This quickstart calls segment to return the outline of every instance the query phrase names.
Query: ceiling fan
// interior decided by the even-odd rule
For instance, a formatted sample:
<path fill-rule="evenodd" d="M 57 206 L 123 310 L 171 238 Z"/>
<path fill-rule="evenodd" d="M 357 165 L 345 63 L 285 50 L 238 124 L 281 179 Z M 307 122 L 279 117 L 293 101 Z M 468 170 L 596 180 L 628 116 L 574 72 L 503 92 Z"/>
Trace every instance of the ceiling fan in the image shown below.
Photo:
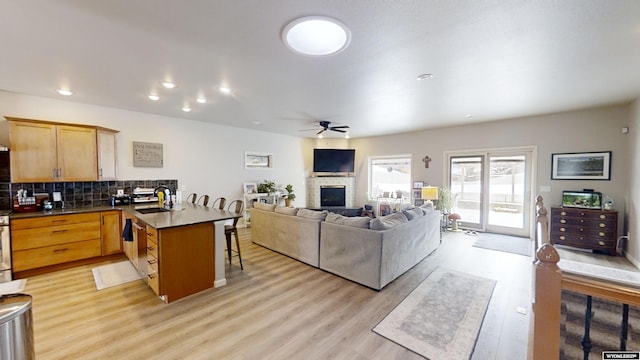
<path fill-rule="evenodd" d="M 346 133 L 348 131 L 343 129 L 348 129 L 350 127 L 346 125 L 338 126 L 331 126 L 331 122 L 329 121 L 319 121 L 318 126 L 322 128 L 320 129 L 322 130 L 318 131 L 316 135 L 318 135 L 328 130 L 342 133 Z M 317 129 L 308 129 L 304 130 L 299 130 L 302 131 L 306 131 L 315 130 Z"/>

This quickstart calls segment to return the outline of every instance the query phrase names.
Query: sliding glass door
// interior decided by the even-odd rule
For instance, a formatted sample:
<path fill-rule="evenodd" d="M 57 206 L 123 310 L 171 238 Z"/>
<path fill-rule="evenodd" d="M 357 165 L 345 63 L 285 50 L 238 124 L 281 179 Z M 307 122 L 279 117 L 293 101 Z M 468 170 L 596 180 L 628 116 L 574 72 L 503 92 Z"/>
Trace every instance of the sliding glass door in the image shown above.
<path fill-rule="evenodd" d="M 470 229 L 522 236 L 529 236 L 531 217 L 531 203 L 532 161 L 533 149 L 521 149 L 517 150 L 499 150 L 449 155 L 449 179 L 454 211 L 461 216 L 461 226 Z"/>

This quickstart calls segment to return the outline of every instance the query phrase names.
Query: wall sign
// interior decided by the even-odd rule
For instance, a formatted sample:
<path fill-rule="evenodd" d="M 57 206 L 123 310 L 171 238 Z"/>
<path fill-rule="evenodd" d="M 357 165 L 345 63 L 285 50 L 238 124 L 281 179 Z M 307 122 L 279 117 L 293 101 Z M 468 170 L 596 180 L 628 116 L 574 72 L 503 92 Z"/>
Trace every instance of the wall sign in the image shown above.
<path fill-rule="evenodd" d="M 133 163 L 134 167 L 163 167 L 163 144 L 159 143 L 135 142 L 134 140 L 133 145 Z"/>

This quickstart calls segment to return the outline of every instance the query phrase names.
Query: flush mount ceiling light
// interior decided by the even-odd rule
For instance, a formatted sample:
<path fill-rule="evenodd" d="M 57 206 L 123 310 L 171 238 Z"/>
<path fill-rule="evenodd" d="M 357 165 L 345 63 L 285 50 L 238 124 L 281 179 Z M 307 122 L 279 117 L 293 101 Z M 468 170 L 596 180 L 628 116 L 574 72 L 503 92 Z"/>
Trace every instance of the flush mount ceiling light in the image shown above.
<path fill-rule="evenodd" d="M 182 107 L 182 111 L 185 112 L 190 112 L 191 110 L 191 109 L 188 105 L 184 105 L 186 106 Z"/>
<path fill-rule="evenodd" d="M 351 40 L 351 32 L 342 22 L 328 17 L 320 16 L 310 16 L 297 19 L 287 25 L 282 32 L 282 39 L 285 45 L 291 50 L 297 53 L 309 56 L 328 56 L 336 54 L 344 50 L 349 44 Z"/>
<path fill-rule="evenodd" d="M 201 104 L 205 104 L 207 101 L 207 99 L 203 97 L 200 97 L 196 99 L 197 102 Z"/>
<path fill-rule="evenodd" d="M 434 74 L 426 73 L 417 76 L 417 80 L 425 80 L 432 79 Z"/>
<path fill-rule="evenodd" d="M 148 98 L 153 101 L 157 101 L 159 100 L 159 96 L 154 94 L 150 94 L 149 96 L 148 94 Z"/>
<path fill-rule="evenodd" d="M 161 82 L 161 84 L 164 88 L 168 89 L 172 89 L 176 88 L 176 84 L 172 82 L 168 81 L 165 81 Z"/>
<path fill-rule="evenodd" d="M 65 96 L 69 96 L 73 94 L 71 90 L 65 89 L 60 88 L 62 89 L 57 89 L 57 92 L 61 95 Z"/>
<path fill-rule="evenodd" d="M 220 88 L 219 86 L 219 91 L 223 93 L 224 94 L 230 94 L 232 90 L 231 89 L 231 88 L 223 86 L 221 86 Z"/>

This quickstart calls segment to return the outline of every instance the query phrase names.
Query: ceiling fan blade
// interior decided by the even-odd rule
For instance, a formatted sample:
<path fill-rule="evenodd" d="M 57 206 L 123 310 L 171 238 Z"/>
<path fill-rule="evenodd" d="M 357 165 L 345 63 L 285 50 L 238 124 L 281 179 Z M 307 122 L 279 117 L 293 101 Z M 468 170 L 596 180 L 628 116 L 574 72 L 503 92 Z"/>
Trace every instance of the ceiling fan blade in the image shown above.
<path fill-rule="evenodd" d="M 339 129 L 333 128 L 329 129 L 336 132 L 345 133 L 348 131 Z"/>
<path fill-rule="evenodd" d="M 316 135 L 319 135 L 328 129 L 323 129 L 319 131 Z"/>
<path fill-rule="evenodd" d="M 347 125 L 343 126 L 333 126 L 331 127 L 332 131 L 334 129 L 349 128 L 349 126 L 345 126 Z"/>
<path fill-rule="evenodd" d="M 299 130 L 300 132 L 305 131 L 314 131 L 319 129 L 316 128 L 312 128 L 314 129 L 303 129 Z"/>

